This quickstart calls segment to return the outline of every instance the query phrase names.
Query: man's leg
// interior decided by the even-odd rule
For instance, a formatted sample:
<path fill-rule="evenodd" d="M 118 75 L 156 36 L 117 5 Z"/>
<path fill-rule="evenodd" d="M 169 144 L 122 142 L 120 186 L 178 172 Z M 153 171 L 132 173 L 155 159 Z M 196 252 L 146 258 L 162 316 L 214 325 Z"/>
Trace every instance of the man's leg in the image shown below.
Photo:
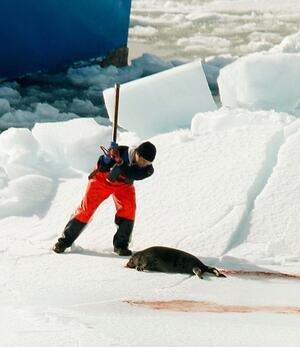
<path fill-rule="evenodd" d="M 134 224 L 135 214 L 136 209 L 135 190 L 133 185 L 125 185 L 114 191 L 113 196 L 117 211 L 115 218 L 115 222 L 118 227 L 117 231 L 113 239 L 114 251 L 120 255 L 130 255 L 133 253 L 128 248 L 131 237 Z"/>
<path fill-rule="evenodd" d="M 85 195 L 82 200 L 80 206 L 76 210 L 73 216 L 69 221 L 66 226 L 62 234 L 62 235 L 52 249 L 57 253 L 63 253 L 66 248 L 70 247 L 80 234 L 88 223 L 97 208 L 112 192 L 110 187 L 106 180 L 106 174 L 99 172 L 92 177 L 89 181 L 86 191 Z"/>
<path fill-rule="evenodd" d="M 134 220 L 130 220 L 120 217 L 116 216 L 115 218 L 115 222 L 118 227 L 117 231 L 114 236 L 113 240 L 114 248 L 114 252 L 115 252 L 120 255 L 131 255 L 132 251 L 128 249 L 129 244 L 134 224 Z"/>
<path fill-rule="evenodd" d="M 64 252 L 66 248 L 70 247 L 77 238 L 80 235 L 87 223 L 80 222 L 80 221 L 75 218 L 71 218 L 65 227 L 61 237 L 58 240 L 54 246 L 53 249 L 56 253 L 62 253 Z"/>

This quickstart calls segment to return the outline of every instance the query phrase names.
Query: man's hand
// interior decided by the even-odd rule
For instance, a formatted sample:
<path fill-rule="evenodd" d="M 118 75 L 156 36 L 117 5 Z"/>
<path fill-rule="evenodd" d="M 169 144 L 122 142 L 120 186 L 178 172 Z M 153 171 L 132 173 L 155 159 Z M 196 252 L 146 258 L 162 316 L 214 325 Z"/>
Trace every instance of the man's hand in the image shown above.
<path fill-rule="evenodd" d="M 109 150 L 109 154 L 112 159 L 118 164 L 116 165 L 120 165 L 124 162 L 123 161 L 121 157 L 118 149 L 116 148 L 112 148 Z"/>

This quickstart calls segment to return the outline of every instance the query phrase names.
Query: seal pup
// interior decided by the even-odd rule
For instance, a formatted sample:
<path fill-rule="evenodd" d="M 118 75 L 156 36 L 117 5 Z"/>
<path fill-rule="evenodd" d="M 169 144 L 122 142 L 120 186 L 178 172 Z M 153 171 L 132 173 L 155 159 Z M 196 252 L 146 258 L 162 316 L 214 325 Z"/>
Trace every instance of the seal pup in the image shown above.
<path fill-rule="evenodd" d="M 171 273 L 181 273 L 193 275 L 196 275 L 200 278 L 204 278 L 202 276 L 205 272 L 213 274 L 218 277 L 226 277 L 224 274 L 220 273 L 218 269 L 206 265 L 193 255 L 177 249 L 158 246 L 154 246 L 141 251 L 139 251 L 133 254 L 126 265 L 129 268 L 134 268 L 140 271 L 145 271 L 143 270 Z"/>

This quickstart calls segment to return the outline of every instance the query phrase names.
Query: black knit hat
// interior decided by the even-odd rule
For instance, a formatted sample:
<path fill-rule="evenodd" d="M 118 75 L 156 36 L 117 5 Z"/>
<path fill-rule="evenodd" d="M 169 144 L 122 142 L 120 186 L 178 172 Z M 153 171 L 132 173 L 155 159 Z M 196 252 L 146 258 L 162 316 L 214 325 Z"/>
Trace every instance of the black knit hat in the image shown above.
<path fill-rule="evenodd" d="M 137 147 L 137 150 L 138 154 L 146 160 L 150 162 L 153 162 L 154 158 L 155 160 L 156 152 L 156 148 L 151 142 L 147 141 L 148 142 L 144 142 Z"/>

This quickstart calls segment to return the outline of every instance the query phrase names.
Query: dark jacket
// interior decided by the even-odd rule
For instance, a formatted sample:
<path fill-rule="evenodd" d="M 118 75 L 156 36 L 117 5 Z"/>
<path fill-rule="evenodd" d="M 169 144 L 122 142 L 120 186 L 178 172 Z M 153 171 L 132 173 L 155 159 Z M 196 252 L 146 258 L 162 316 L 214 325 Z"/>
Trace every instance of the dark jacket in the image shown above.
<path fill-rule="evenodd" d="M 132 158 L 129 158 L 130 155 L 128 146 L 119 146 L 118 149 L 121 157 L 123 161 L 123 164 L 118 166 L 119 171 L 120 173 L 117 180 L 119 181 L 123 181 L 126 183 L 133 183 L 134 180 L 141 180 L 146 178 L 152 175 L 154 171 L 153 165 L 151 165 L 144 167 L 140 167 L 132 161 Z M 116 164 L 115 160 L 108 158 L 103 154 L 99 159 L 97 165 L 98 170 L 104 172 L 109 172 Z"/>

